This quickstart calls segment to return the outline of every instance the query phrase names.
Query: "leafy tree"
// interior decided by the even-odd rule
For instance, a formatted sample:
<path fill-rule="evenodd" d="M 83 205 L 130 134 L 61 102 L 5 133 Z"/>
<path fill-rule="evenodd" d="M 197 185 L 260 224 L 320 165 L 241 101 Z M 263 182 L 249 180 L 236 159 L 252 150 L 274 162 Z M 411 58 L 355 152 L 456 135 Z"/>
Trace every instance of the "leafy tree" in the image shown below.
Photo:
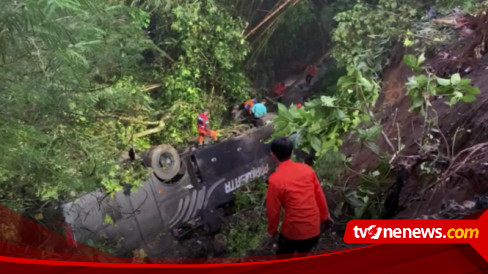
<path fill-rule="evenodd" d="M 194 138 L 196 127 L 187 127 L 194 124 L 194 120 L 199 111 L 204 107 L 208 107 L 212 115 L 212 123 L 218 127 L 221 122 L 222 115 L 228 108 L 228 102 L 242 102 L 246 99 L 249 87 L 247 79 L 242 72 L 242 64 L 248 52 L 247 43 L 242 34 L 244 26 L 243 22 L 234 19 L 220 9 L 212 0 L 207 1 L 189 2 L 170 10 L 170 15 L 166 14 L 165 18 L 170 19 L 170 30 L 167 30 L 177 42 L 171 46 L 169 51 L 180 53 L 168 72 L 162 78 L 164 93 L 160 94 L 159 100 L 163 102 L 180 102 L 175 104 L 173 112 L 178 113 L 178 118 L 171 123 L 162 134 L 170 137 L 177 142 L 183 142 L 189 138 Z M 187 130 L 187 135 L 181 133 L 182 128 Z"/>
<path fill-rule="evenodd" d="M 350 67 L 347 74 L 339 79 L 338 84 L 339 89 L 336 96 L 324 96 L 306 103 L 304 108 L 299 109 L 293 105 L 288 109 L 284 105 L 279 105 L 278 116 L 274 121 L 275 125 L 274 137 L 283 136 L 289 136 L 296 131 L 299 137 L 299 147 L 309 153 L 313 148 L 316 152 L 318 157 L 332 150 L 338 151 L 343 142 L 342 140 L 350 130 L 356 129 L 360 123 L 370 121 L 371 113 L 370 107 L 376 100 L 378 96 L 378 83 L 364 75 L 360 70 Z"/>
<path fill-rule="evenodd" d="M 18 211 L 38 207 L 46 201 L 54 201 L 62 196 L 67 197 L 97 187 L 102 178 L 117 177 L 116 173 L 112 172 L 121 149 L 127 149 L 128 142 L 123 133 L 126 129 L 126 122 L 148 113 L 151 100 L 143 91 L 141 85 L 134 81 L 129 85 L 123 84 L 129 81 L 124 76 L 136 72 L 136 63 L 141 60 L 141 50 L 153 46 L 141 30 L 147 23 L 148 15 L 142 10 L 121 5 L 110 5 L 102 1 L 69 1 L 65 0 L 53 1 L 26 0 L 21 2 L 6 2 L 1 10 L 0 79 L 2 85 L 0 94 L 2 105 L 0 119 L 0 147 L 3 152 L 0 158 L 0 198 L 3 203 Z"/>
<path fill-rule="evenodd" d="M 147 148 L 152 144 L 166 141 L 184 143 L 191 141 L 194 136 L 194 119 L 199 108 L 209 104 L 215 118 L 221 117 L 228 102 L 243 100 L 247 90 L 247 79 L 241 72 L 241 64 L 247 53 L 247 45 L 242 35 L 243 23 L 230 17 L 211 1 L 128 1 L 114 0 L 106 1 L 84 0 L 27 0 L 6 3 L 0 12 L 0 106 L 0 147 L 4 152 L 0 157 L 0 202 L 20 212 L 57 204 L 59 200 L 71 199 L 83 192 L 102 187 L 111 194 L 125 186 L 136 187 L 147 174 L 138 163 L 128 164 L 121 160 L 131 144 L 138 150 Z M 170 19 L 170 24 L 157 25 L 167 37 L 161 40 L 149 30 L 153 20 L 158 14 Z M 219 119 L 212 119 L 218 125 Z"/>
<path fill-rule="evenodd" d="M 411 26 L 417 13 L 416 9 L 412 8 L 412 3 L 407 1 L 397 1 L 379 0 L 377 4 L 368 4 L 360 1 L 351 9 L 337 14 L 334 19 L 339 23 L 337 27 L 333 32 L 333 40 L 335 44 L 332 53 L 333 57 L 341 64 L 345 66 L 364 63 L 369 67 L 373 68 L 375 72 L 381 73 L 388 61 L 388 55 L 390 47 L 403 36 Z"/>

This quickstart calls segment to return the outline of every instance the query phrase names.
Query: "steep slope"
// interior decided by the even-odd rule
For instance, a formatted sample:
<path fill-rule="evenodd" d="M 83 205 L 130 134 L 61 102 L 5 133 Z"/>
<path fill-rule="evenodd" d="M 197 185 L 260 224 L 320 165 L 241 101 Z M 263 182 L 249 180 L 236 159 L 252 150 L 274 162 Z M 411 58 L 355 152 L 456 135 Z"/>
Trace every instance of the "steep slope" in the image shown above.
<path fill-rule="evenodd" d="M 414 217 L 422 213 L 429 213 L 438 210 L 442 204 L 451 199 L 461 202 L 478 194 L 488 193 L 488 148 L 480 147 L 475 151 L 471 150 L 460 153 L 477 145 L 488 142 L 488 59 L 486 43 L 488 42 L 488 15 L 482 15 L 470 19 L 469 28 L 474 31 L 467 37 L 461 38 L 454 44 L 443 50 L 447 55 L 434 57 L 428 60 L 426 68 L 440 77 L 445 77 L 457 72 L 463 76 L 472 80 L 472 84 L 480 89 L 481 93 L 473 103 L 460 103 L 450 108 L 442 99 L 433 99 L 432 104 L 437 114 L 440 132 L 432 132 L 433 137 L 439 141 L 439 147 L 435 149 L 437 154 L 434 163 L 445 179 L 434 182 L 429 176 L 425 176 L 426 170 L 421 171 L 419 166 L 422 162 L 417 162 L 400 196 L 400 203 L 407 208 L 396 217 L 401 218 Z M 376 106 L 376 116 L 381 122 L 384 131 L 395 145 L 399 136 L 405 147 L 397 158 L 396 162 L 409 161 L 422 154 L 420 143 L 423 135 L 424 116 L 408 111 L 411 101 L 406 95 L 405 84 L 412 73 L 401 61 L 405 50 L 398 47 L 393 52 L 391 65 L 384 74 L 382 91 Z M 378 157 L 369 149 L 348 150 L 353 156 L 353 167 L 357 170 L 365 169 L 373 170 L 378 164 Z M 380 136 L 377 142 L 381 149 L 393 154 L 384 138 Z M 433 184 L 429 190 L 424 187 L 429 183 Z M 468 154 L 473 157 L 467 159 Z"/>

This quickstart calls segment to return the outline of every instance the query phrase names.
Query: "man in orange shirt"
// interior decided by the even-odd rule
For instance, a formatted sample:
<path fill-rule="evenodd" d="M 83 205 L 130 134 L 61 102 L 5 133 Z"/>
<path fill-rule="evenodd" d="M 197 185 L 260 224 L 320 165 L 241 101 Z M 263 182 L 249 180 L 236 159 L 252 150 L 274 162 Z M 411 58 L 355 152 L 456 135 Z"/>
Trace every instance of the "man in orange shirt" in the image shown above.
<path fill-rule="evenodd" d="M 272 140 L 271 147 L 271 154 L 280 162 L 275 172 L 270 175 L 268 182 L 268 188 L 266 196 L 266 209 L 268 221 L 268 232 L 272 238 L 279 236 L 277 230 L 280 219 L 281 208 L 284 208 L 284 218 L 278 240 L 278 254 L 290 254 L 296 252 L 308 252 L 317 244 L 321 230 L 321 223 L 327 221 L 333 221 L 330 217 L 324 193 L 314 171 L 310 166 L 300 163 L 293 162 L 290 158 L 292 153 L 292 144 L 288 138 L 283 137 Z"/>
<path fill-rule="evenodd" d="M 205 136 L 209 135 L 213 138 L 211 139 L 217 140 L 217 132 L 209 129 L 208 126 L 208 120 L 209 116 L 208 111 L 206 108 L 204 111 L 197 116 L 197 120 L 198 140 L 198 144 L 200 147 L 203 143 L 204 139 Z"/>
<path fill-rule="evenodd" d="M 253 112 L 251 111 L 253 107 L 258 101 L 256 98 L 251 99 L 247 100 L 244 104 L 244 109 L 248 110 L 249 114 L 250 114 Z"/>

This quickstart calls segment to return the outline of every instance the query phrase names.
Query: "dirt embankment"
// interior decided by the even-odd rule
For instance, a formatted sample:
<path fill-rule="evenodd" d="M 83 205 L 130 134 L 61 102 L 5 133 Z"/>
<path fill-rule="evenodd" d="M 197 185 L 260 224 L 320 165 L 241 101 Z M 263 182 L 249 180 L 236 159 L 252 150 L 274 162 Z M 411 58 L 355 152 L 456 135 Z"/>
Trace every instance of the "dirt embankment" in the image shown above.
<path fill-rule="evenodd" d="M 432 104 L 437 114 L 440 132 L 433 134 L 436 139 L 440 140 L 439 153 L 448 160 L 439 168 L 444 172 L 453 165 L 464 161 L 471 151 L 460 154 L 459 153 L 474 146 L 488 141 L 488 15 L 481 15 L 475 18 L 471 17 L 468 26 L 472 31 L 468 37 L 460 37 L 458 41 L 441 51 L 448 54 L 431 57 L 426 63 L 426 67 L 438 76 L 447 78 L 452 74 L 459 72 L 462 76 L 471 79 L 473 85 L 479 88 L 481 92 L 474 103 L 460 103 L 450 108 L 443 99 L 433 98 Z M 443 203 L 451 199 L 460 202 L 472 198 L 476 195 L 488 193 L 488 149 L 481 148 L 476 152 L 479 156 L 467 161 L 454 173 L 427 193 L 419 194 L 420 190 L 429 182 L 417 167 L 405 183 L 399 202 L 407 208 L 396 217 L 399 218 L 409 218 L 438 211 Z M 377 117 L 381 122 L 384 131 L 395 146 L 398 142 L 398 136 L 405 147 L 401 152 L 402 156 L 420 155 L 421 151 L 420 145 L 423 134 L 424 116 L 409 112 L 410 100 L 406 95 L 405 84 L 412 73 L 403 63 L 401 58 L 406 51 L 403 49 L 396 49 L 390 66 L 384 74 L 383 85 L 379 99 L 375 108 Z M 367 169 L 374 170 L 378 164 L 379 159 L 373 152 L 367 149 L 357 149 L 353 154 L 353 166 L 355 170 Z M 380 136 L 377 142 L 381 149 L 393 154 L 384 138 Z"/>

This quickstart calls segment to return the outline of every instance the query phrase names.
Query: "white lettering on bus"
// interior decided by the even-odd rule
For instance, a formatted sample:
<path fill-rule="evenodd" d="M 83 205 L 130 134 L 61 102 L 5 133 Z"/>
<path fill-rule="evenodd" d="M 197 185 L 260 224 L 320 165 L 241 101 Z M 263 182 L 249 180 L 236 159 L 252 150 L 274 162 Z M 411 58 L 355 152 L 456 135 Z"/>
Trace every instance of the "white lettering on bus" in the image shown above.
<path fill-rule="evenodd" d="M 269 166 L 270 165 L 266 164 L 260 167 L 256 168 L 255 168 L 250 171 L 243 174 L 225 183 L 224 188 L 225 186 L 225 193 L 227 194 L 234 191 L 244 185 L 248 183 L 252 180 L 258 178 L 263 177 L 268 174 L 269 170 Z"/>

